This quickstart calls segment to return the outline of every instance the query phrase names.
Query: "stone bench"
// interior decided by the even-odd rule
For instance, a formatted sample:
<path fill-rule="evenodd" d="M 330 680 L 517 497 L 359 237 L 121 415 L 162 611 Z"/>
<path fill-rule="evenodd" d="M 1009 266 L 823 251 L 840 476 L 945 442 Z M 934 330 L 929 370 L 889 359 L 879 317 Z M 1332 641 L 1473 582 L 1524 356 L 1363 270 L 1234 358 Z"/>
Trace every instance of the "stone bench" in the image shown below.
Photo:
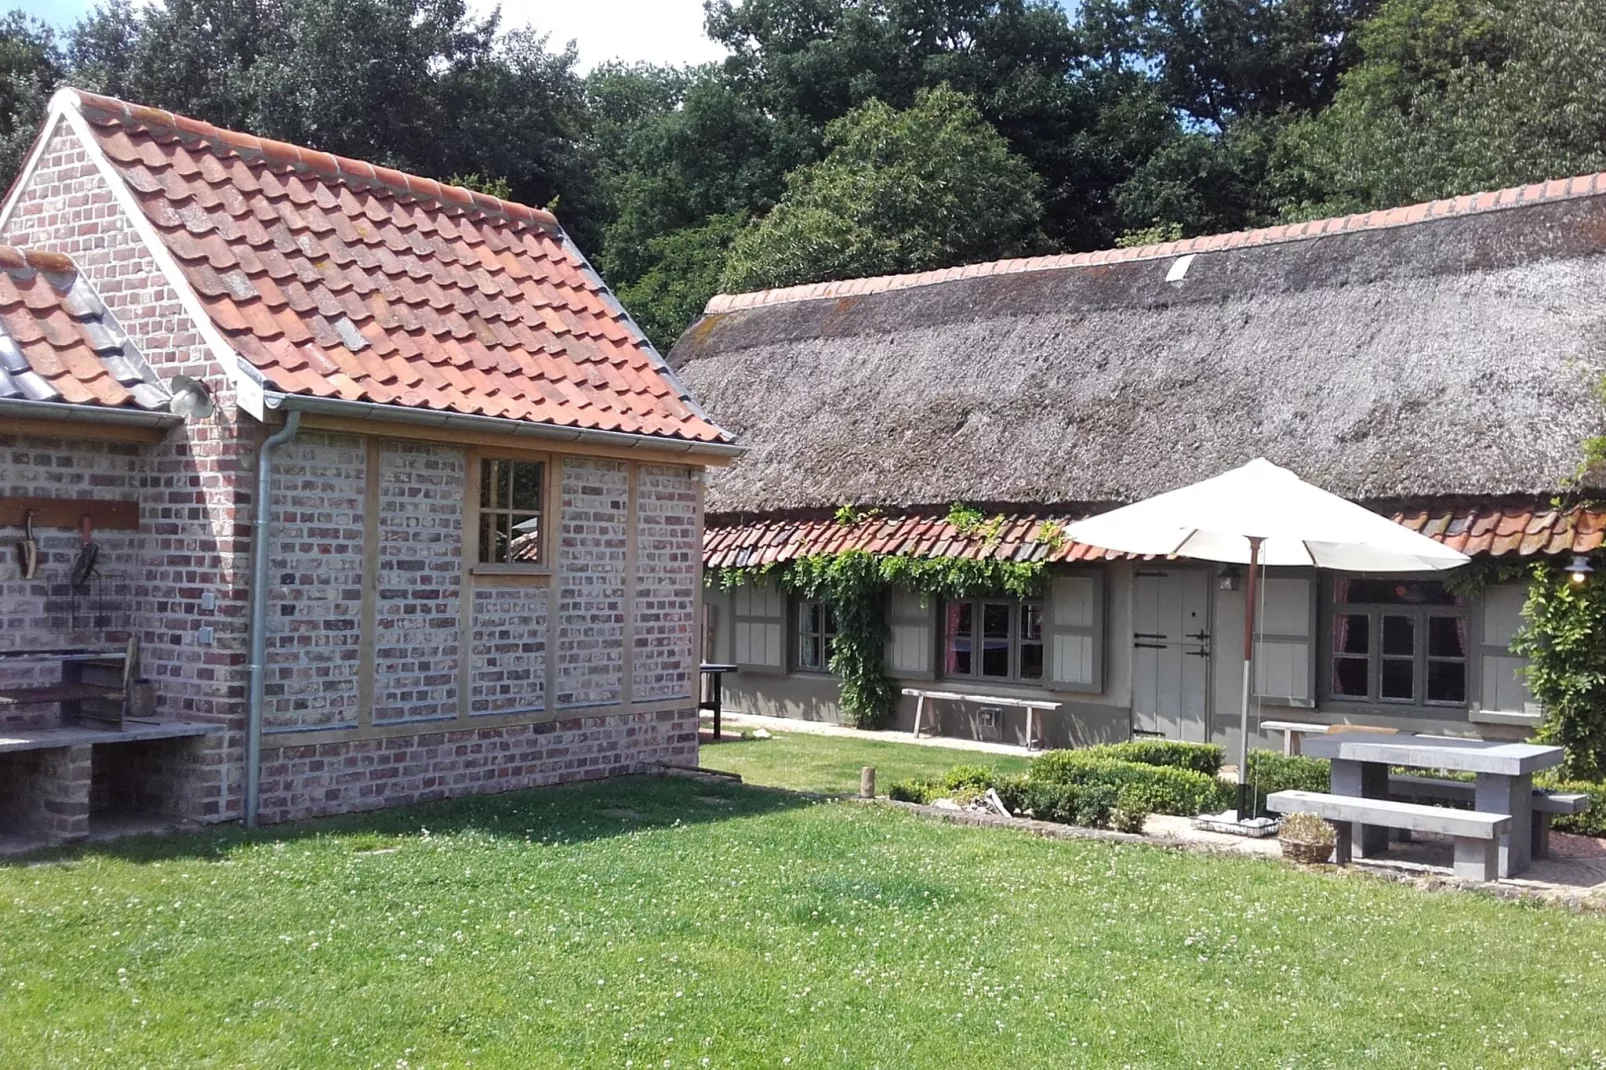
<path fill-rule="evenodd" d="M 1587 812 L 1590 806 L 1589 798 L 1586 794 L 1553 792 L 1535 788 L 1532 797 L 1532 829 L 1533 859 L 1549 858 L 1549 843 L 1552 820 L 1555 815 L 1575 815 Z M 1408 799 L 1437 799 L 1442 801 L 1472 805 L 1476 796 L 1473 782 L 1404 775 L 1390 775 L 1388 782 L 1390 795 Z"/>
<path fill-rule="evenodd" d="M 1448 835 L 1454 840 L 1454 873 L 1460 878 L 1479 881 L 1495 881 L 1499 867 L 1498 838 L 1510 831 L 1512 820 L 1510 816 L 1388 800 L 1291 790 L 1274 793 L 1267 798 L 1267 808 L 1279 813 L 1309 812 L 1329 822 L 1335 830 L 1334 861 L 1342 866 L 1352 860 L 1353 824 Z"/>

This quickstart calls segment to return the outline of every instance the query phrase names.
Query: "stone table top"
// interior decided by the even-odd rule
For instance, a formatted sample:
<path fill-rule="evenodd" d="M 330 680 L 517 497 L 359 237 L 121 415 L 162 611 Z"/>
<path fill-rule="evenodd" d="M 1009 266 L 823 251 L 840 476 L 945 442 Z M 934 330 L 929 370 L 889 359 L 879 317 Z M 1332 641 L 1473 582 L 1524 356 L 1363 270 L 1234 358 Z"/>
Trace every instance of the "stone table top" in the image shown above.
<path fill-rule="evenodd" d="M 1522 776 L 1559 765 L 1564 759 L 1563 748 L 1543 745 L 1408 735 L 1386 736 L 1375 733 L 1346 733 L 1341 732 L 1308 737 L 1302 748 L 1306 756 L 1420 768 L 1455 770 L 1511 776 Z"/>

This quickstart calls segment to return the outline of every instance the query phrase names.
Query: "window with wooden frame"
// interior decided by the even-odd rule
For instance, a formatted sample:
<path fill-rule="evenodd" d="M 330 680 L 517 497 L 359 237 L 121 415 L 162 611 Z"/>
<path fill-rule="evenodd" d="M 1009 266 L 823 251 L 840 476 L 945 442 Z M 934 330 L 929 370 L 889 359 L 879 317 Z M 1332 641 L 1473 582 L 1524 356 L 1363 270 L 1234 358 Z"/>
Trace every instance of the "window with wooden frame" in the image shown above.
<path fill-rule="evenodd" d="M 1363 578 L 1335 578 L 1328 582 L 1328 612 L 1324 621 L 1327 654 L 1326 699 L 1336 703 L 1365 703 L 1383 706 L 1467 707 L 1469 666 L 1468 615 L 1465 599 L 1449 591 L 1437 580 Z"/>
<path fill-rule="evenodd" d="M 983 599 L 946 602 L 943 607 L 943 675 L 949 677 L 1000 680 L 1039 683 L 1044 676 L 1044 650 L 1042 602 L 1008 599 Z"/>
<path fill-rule="evenodd" d="M 540 566 L 546 564 L 546 511 L 544 502 L 546 467 L 545 462 L 483 456 L 479 460 L 478 541 L 477 561 L 483 564 Z"/>
<path fill-rule="evenodd" d="M 813 672 L 828 672 L 837 630 L 834 609 L 829 603 L 816 600 L 801 600 L 796 603 L 797 614 L 795 667 L 800 671 Z"/>

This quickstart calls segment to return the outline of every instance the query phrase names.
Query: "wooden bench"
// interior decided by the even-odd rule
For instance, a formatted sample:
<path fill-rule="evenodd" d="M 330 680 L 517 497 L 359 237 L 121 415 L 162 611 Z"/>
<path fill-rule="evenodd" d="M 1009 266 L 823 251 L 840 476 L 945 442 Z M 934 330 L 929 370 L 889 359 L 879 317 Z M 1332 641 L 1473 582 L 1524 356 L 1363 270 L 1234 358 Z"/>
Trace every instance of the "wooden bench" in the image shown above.
<path fill-rule="evenodd" d="M 1510 816 L 1388 800 L 1291 790 L 1271 794 L 1266 802 L 1269 809 L 1279 813 L 1309 812 L 1329 822 L 1335 830 L 1334 862 L 1347 865 L 1352 857 L 1353 825 L 1358 824 L 1442 834 L 1454 838 L 1454 873 L 1460 878 L 1488 882 L 1496 879 L 1499 871 L 1498 839 L 1509 831 L 1513 820 Z"/>
<path fill-rule="evenodd" d="M 1060 709 L 1060 703 L 1052 701 L 992 696 L 915 688 L 903 688 L 901 694 L 917 698 L 913 737 L 920 739 L 926 701 L 931 700 L 940 700 L 1025 709 L 1027 749 L 1032 750 L 1038 749 L 1039 743 L 1035 730 L 1034 718 L 1037 711 L 1054 711 Z"/>
<path fill-rule="evenodd" d="M 1537 788 L 1532 793 L 1531 809 L 1533 858 L 1549 858 L 1549 843 L 1552 820 L 1555 815 L 1575 815 L 1587 812 L 1590 806 L 1589 798 L 1586 794 L 1553 792 Z M 1418 776 L 1390 775 L 1388 782 L 1389 795 L 1406 799 L 1433 799 L 1472 806 L 1475 798 L 1475 784 L 1471 782 Z"/>

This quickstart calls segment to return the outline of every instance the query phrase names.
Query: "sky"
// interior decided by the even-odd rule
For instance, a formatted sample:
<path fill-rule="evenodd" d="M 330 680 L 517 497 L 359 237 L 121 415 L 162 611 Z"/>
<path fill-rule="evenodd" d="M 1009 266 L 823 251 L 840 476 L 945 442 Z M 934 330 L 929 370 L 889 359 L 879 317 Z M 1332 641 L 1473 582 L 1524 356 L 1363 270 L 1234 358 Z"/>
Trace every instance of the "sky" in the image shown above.
<path fill-rule="evenodd" d="M 555 47 L 573 38 L 577 44 L 582 72 L 609 59 L 661 63 L 695 63 L 721 58 L 723 50 L 703 35 L 702 0 L 502 0 L 503 25 L 516 26 L 530 24 L 550 33 Z M 95 0 L 9 0 L 4 7 L 20 6 L 22 10 L 60 27 L 69 26 L 95 6 Z M 468 0 L 472 8 L 484 12 L 495 6 L 494 0 Z"/>

